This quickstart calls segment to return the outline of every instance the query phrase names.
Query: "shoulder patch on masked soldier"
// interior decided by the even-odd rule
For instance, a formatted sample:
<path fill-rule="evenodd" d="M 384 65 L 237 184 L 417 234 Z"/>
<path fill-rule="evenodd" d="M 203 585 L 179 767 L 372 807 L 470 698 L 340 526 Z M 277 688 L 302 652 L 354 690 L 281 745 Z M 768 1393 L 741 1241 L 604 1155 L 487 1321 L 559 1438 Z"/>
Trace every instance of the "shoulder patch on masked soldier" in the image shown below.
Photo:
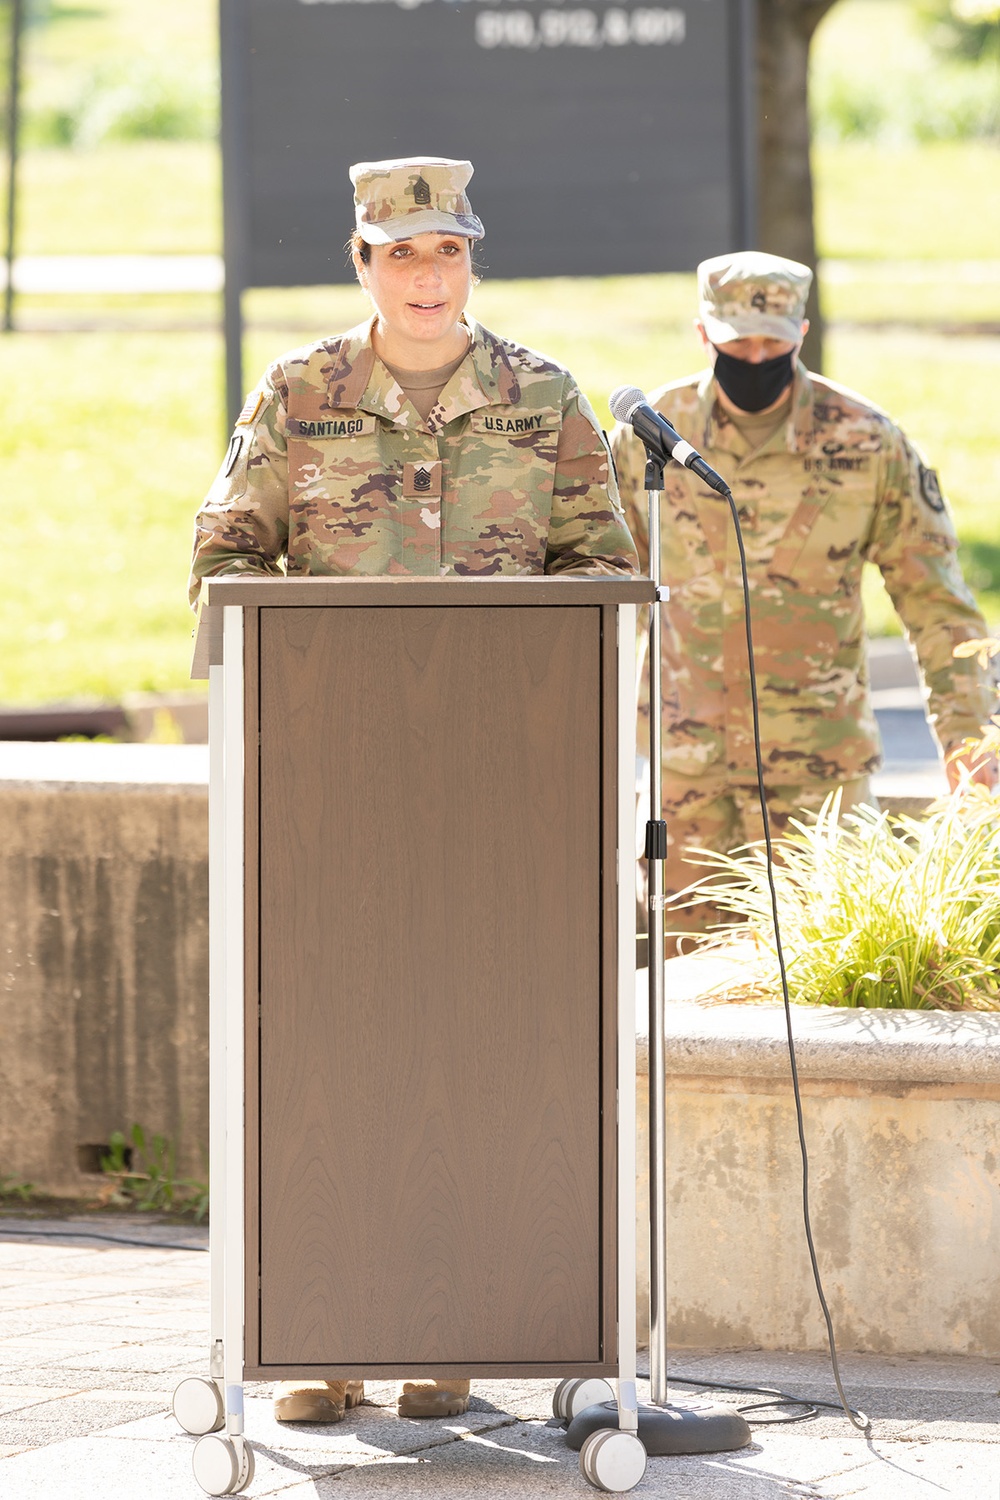
<path fill-rule="evenodd" d="M 928 507 L 938 514 L 945 510 L 945 502 L 940 487 L 936 472 L 921 463 L 919 467 L 919 478 L 921 494 Z"/>
<path fill-rule="evenodd" d="M 512 409 L 500 410 L 494 408 L 472 412 L 470 420 L 470 431 L 474 433 L 501 435 L 511 437 L 524 436 L 535 432 L 558 430 L 561 426 L 561 413 L 553 409 L 532 411 Z"/>
<path fill-rule="evenodd" d="M 235 425 L 249 425 L 254 422 L 264 402 L 265 398 L 263 390 L 256 390 L 249 394 L 238 417 Z"/>

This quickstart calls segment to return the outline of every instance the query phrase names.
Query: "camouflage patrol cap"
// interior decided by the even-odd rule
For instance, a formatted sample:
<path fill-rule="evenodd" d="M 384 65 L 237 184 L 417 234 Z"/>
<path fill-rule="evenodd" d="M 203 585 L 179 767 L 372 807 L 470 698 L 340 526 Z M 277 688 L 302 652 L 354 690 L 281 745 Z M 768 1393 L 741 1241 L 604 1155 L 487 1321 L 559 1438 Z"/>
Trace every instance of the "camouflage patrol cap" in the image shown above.
<path fill-rule="evenodd" d="M 746 337 L 761 336 L 796 342 L 801 338 L 807 298 L 812 280 L 812 271 L 803 264 L 762 252 L 745 251 L 704 260 L 697 268 L 701 318 L 710 342 L 720 344 Z"/>
<path fill-rule="evenodd" d="M 473 173 L 470 161 L 426 157 L 358 163 L 349 168 L 355 191 L 357 230 L 368 244 L 387 244 L 422 233 L 433 232 L 457 234 L 474 240 L 484 236 L 484 227 L 472 211 L 465 189 Z"/>

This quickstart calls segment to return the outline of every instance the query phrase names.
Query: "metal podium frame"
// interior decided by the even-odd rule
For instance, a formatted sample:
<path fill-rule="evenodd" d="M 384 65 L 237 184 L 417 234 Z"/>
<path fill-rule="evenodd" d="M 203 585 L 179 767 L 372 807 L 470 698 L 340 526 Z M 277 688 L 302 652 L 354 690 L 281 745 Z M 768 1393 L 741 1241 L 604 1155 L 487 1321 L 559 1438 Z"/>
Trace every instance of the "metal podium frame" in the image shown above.
<path fill-rule="evenodd" d="M 209 607 L 203 612 L 193 674 L 209 678 L 210 1022 L 210 1324 L 208 1377 L 189 1377 L 178 1386 L 172 1409 L 181 1427 L 199 1439 L 194 1450 L 195 1477 L 208 1495 L 235 1494 L 246 1488 L 253 1476 L 253 1454 L 243 1432 L 243 1386 L 247 1365 L 245 1341 L 245 1148 L 244 837 L 244 611 L 246 576 L 209 582 Z M 557 605 L 566 583 L 595 585 L 594 603 L 608 604 L 595 591 L 612 584 L 629 602 L 612 602 L 617 622 L 617 1105 L 617 1368 L 614 1394 L 602 1378 L 564 1379 L 557 1389 L 554 1410 L 567 1418 L 608 1394 L 616 1396 L 619 1428 L 632 1444 L 631 1469 L 626 1457 L 625 1482 L 608 1484 L 580 1463 L 586 1477 L 601 1488 L 629 1489 L 641 1478 L 646 1458 L 637 1438 L 638 1406 L 636 1389 L 635 894 L 632 874 L 635 856 L 636 616 L 638 606 L 654 598 L 649 580 L 579 579 L 531 580 L 536 589 L 545 584 L 547 601 Z M 255 588 L 286 589 L 290 580 L 253 580 Z M 603 1461 L 603 1474 L 616 1471 L 610 1449 Z M 476 587 L 476 581 L 454 581 L 461 588 Z M 295 580 L 297 589 L 313 580 Z"/>

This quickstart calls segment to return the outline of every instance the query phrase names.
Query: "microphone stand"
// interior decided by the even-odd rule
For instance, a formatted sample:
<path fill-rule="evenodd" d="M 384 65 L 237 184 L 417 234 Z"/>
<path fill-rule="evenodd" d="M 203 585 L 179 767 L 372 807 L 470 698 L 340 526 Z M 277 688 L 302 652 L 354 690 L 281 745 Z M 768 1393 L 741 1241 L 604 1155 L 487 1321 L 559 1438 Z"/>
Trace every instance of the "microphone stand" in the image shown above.
<path fill-rule="evenodd" d="M 662 761 L 661 606 L 669 601 L 669 589 L 661 583 L 661 532 L 660 515 L 665 459 L 662 451 L 646 445 L 645 487 L 647 492 L 649 573 L 656 590 L 648 630 L 649 692 L 650 807 L 645 839 L 647 870 L 649 1117 L 649 1231 L 650 1405 L 639 1407 L 639 1435 L 650 1456 L 727 1451 L 743 1447 L 752 1440 L 751 1430 L 738 1410 L 713 1403 L 691 1403 L 681 1406 L 669 1402 L 667 1372 L 666 1124 L 664 865 L 668 849 L 667 824 L 663 818 Z"/>
<path fill-rule="evenodd" d="M 667 826 L 662 816 L 662 764 L 661 605 L 669 601 L 669 589 L 661 584 L 661 543 L 660 512 L 666 456 L 660 448 L 646 445 L 645 485 L 648 509 L 649 575 L 655 587 L 648 632 L 649 674 L 650 807 L 646 830 L 644 855 L 647 869 L 649 1120 L 649 1235 L 650 1403 L 638 1406 L 638 1436 L 649 1457 L 732 1451 L 752 1442 L 751 1428 L 737 1409 L 714 1403 L 694 1401 L 682 1406 L 669 1401 L 667 1378 L 666 1126 L 664 895 L 664 863 L 667 853 Z M 567 1445 L 578 1450 L 592 1432 L 618 1426 L 618 1408 L 610 1401 L 588 1406 L 571 1420 L 566 1435 Z"/>
<path fill-rule="evenodd" d="M 650 808 L 646 827 L 644 856 L 647 862 L 649 1135 L 649 1297 L 651 1401 L 659 1406 L 667 1402 L 666 1349 L 666 1218 L 664 1196 L 666 1170 L 665 1114 L 664 863 L 667 852 L 667 827 L 662 815 L 662 713 L 660 604 L 668 601 L 670 591 L 661 585 L 661 546 L 660 511 L 665 459 L 648 447 L 644 484 L 647 492 L 649 571 L 657 594 L 651 608 L 648 635 Z"/>

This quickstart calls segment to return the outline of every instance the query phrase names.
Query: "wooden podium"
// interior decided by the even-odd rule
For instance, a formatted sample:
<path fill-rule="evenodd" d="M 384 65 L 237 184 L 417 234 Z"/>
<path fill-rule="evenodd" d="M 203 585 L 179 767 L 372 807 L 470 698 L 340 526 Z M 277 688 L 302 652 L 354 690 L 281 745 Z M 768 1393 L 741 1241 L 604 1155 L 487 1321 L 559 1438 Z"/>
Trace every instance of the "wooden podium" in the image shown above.
<path fill-rule="evenodd" d="M 228 579 L 209 581 L 199 644 L 212 681 L 212 1376 L 216 1385 L 294 1377 L 619 1375 L 634 1356 L 634 900 L 635 608 L 653 597 L 650 581 L 602 578 L 434 579 Z"/>

